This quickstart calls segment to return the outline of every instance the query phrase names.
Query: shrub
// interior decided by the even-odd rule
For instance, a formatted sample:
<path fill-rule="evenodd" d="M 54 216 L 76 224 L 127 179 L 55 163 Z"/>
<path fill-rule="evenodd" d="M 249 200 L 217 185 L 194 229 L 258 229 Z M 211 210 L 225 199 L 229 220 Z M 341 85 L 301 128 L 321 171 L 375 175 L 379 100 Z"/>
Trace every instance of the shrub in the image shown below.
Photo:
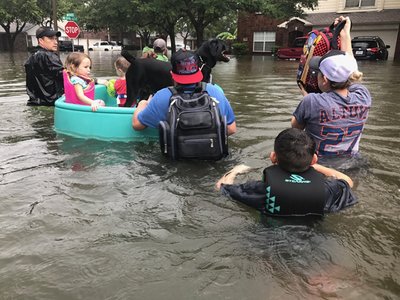
<path fill-rule="evenodd" d="M 280 47 L 281 46 L 272 46 L 271 49 L 271 53 L 273 56 L 276 55 L 277 52 Z"/>
<path fill-rule="evenodd" d="M 249 51 L 247 43 L 237 42 L 232 44 L 232 50 L 233 54 L 238 55 L 243 55 L 248 54 Z"/>

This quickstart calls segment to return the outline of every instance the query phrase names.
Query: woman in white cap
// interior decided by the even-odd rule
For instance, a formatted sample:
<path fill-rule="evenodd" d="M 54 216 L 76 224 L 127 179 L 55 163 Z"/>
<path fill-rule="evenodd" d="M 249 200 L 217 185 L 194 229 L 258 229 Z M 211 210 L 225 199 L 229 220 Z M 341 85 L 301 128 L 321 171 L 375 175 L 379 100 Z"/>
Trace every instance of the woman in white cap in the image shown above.
<path fill-rule="evenodd" d="M 336 24 L 345 20 L 346 24 L 340 34 L 341 50 L 331 50 L 322 57 L 314 56 L 310 62 L 310 68 L 318 72 L 318 86 L 322 93 L 309 93 L 302 90 L 304 97 L 294 112 L 291 121 L 292 127 L 306 130 L 316 142 L 317 146 L 316 152 L 319 157 L 353 156 L 357 154 L 359 149 L 359 142 L 368 114 L 371 104 L 371 97 L 369 92 L 361 83 L 362 73 L 358 71 L 357 63 L 352 53 L 351 38 L 350 34 L 351 22 L 349 18 L 342 16 L 334 20 Z"/>

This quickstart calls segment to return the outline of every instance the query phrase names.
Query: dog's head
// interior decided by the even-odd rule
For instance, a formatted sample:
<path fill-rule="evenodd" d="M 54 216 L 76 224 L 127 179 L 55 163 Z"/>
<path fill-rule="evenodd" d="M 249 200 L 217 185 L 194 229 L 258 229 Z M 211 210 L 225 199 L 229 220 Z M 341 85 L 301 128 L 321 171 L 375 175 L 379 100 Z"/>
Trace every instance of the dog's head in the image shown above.
<path fill-rule="evenodd" d="M 211 69 L 215 66 L 218 61 L 228 62 L 231 59 L 225 54 L 228 49 L 227 45 L 222 40 L 218 39 L 210 39 L 202 44 L 200 48 L 196 52 L 200 57 L 201 63 L 200 68 L 202 69 L 203 77 L 203 81 L 208 82 L 210 81 L 211 73 Z"/>
<path fill-rule="evenodd" d="M 208 45 L 210 52 L 217 61 L 229 62 L 230 58 L 226 55 L 226 51 L 228 50 L 228 48 L 224 41 L 223 41 L 219 39 L 212 39 L 208 41 Z"/>
<path fill-rule="evenodd" d="M 227 52 L 228 48 L 224 41 L 214 38 L 216 39 L 211 39 L 203 43 L 199 49 L 198 48 L 197 53 L 202 59 L 210 68 L 214 67 L 217 61 L 220 61 L 227 62 L 231 59 L 226 55 L 226 50 Z"/>

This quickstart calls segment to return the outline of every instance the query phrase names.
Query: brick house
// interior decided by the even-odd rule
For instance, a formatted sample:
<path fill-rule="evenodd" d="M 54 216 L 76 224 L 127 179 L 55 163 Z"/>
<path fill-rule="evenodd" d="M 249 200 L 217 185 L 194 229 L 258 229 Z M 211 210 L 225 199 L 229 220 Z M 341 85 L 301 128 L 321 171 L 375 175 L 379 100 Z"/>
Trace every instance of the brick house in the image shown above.
<path fill-rule="evenodd" d="M 306 11 L 306 16 L 303 18 L 292 18 L 288 20 L 279 20 L 257 13 L 250 14 L 241 12 L 238 18 L 238 41 L 246 43 L 252 54 L 272 54 L 277 47 L 289 47 L 296 37 L 305 35 L 312 29 L 318 29 L 326 27 L 330 25 L 334 17 L 341 15 L 349 16 L 353 20 L 352 36 L 366 35 L 379 36 L 384 40 L 386 44 L 392 46 L 389 50 L 389 59 L 400 60 L 400 0 L 319 0 L 317 8 L 313 11 Z"/>

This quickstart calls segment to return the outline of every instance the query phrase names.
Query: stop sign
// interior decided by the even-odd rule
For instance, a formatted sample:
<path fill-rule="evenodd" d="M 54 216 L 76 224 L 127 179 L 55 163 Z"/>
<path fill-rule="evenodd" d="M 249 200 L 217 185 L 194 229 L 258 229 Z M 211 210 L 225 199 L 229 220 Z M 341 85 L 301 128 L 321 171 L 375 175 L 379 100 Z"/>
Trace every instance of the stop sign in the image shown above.
<path fill-rule="evenodd" d="M 79 27 L 76 22 L 72 21 L 68 21 L 65 26 L 65 32 L 67 36 L 71 39 L 73 39 L 77 38 L 80 33 L 80 31 Z"/>

